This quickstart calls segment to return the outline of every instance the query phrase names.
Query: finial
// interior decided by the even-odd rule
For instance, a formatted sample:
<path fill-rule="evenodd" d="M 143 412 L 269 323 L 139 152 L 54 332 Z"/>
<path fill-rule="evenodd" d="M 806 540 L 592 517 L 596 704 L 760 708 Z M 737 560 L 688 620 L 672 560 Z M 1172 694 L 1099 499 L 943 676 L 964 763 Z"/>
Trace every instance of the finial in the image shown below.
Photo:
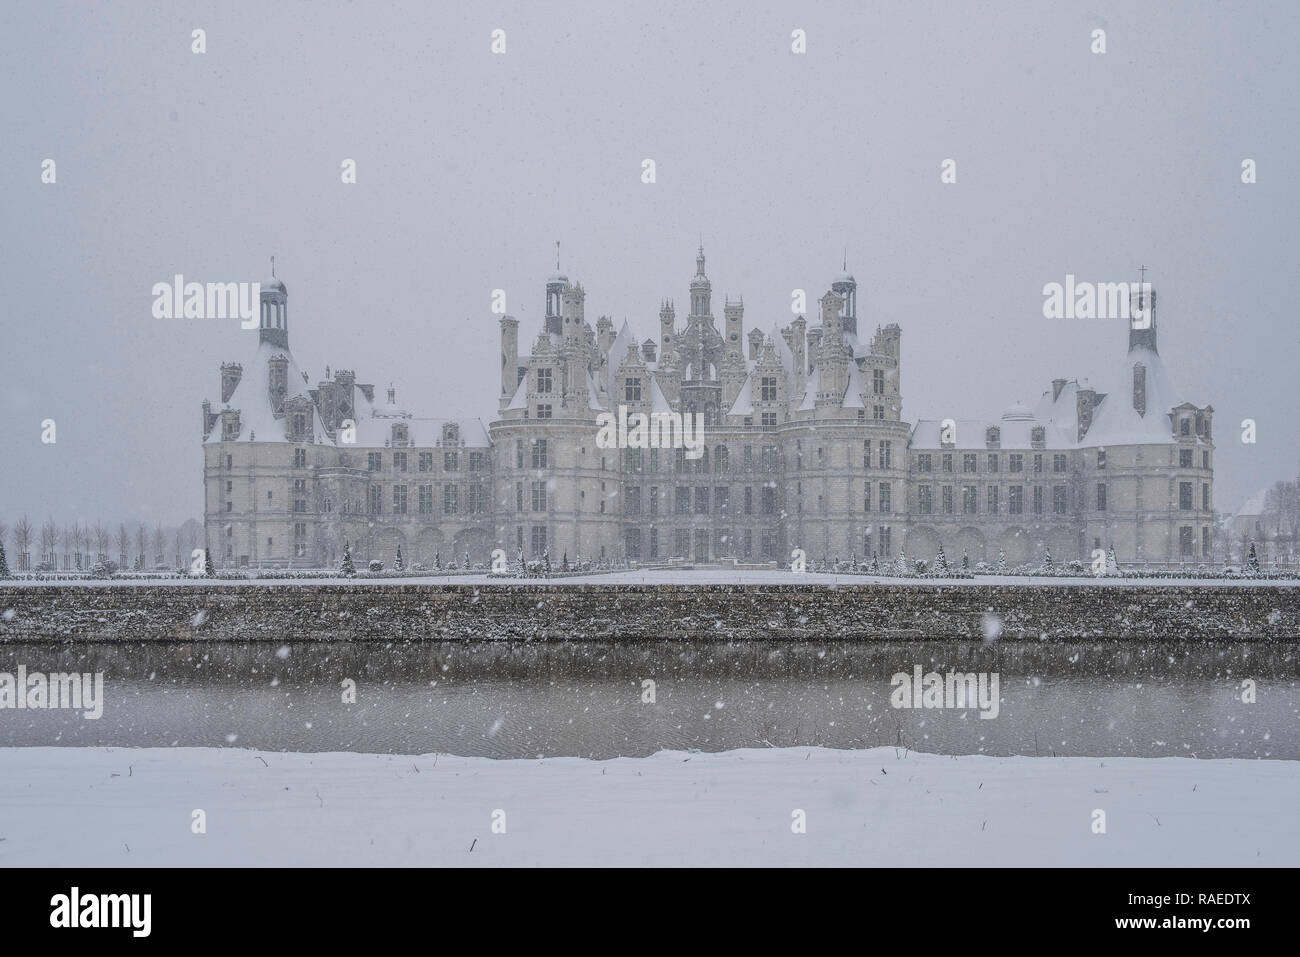
<path fill-rule="evenodd" d="M 557 275 L 560 271 L 560 241 L 557 240 L 555 244 L 556 246 L 556 267 Z"/>
<path fill-rule="evenodd" d="M 275 256 L 273 253 L 270 258 L 271 265 L 272 277 L 275 278 Z"/>
<path fill-rule="evenodd" d="M 1145 284 L 1145 273 L 1148 268 L 1143 264 L 1140 268 L 1141 281 Z"/>

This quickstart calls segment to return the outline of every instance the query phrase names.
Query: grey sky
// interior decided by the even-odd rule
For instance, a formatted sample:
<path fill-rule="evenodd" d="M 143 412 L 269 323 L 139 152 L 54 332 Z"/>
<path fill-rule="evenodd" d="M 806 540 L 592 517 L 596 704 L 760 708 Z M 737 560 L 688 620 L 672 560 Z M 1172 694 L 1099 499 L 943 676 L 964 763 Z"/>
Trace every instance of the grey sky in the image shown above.
<path fill-rule="evenodd" d="M 1255 488 L 1295 474 L 1299 452 L 1292 283 L 1296 260 L 1299 4 L 906 3 L 517 4 L 7 3 L 0 7 L 1 284 L 7 300 L 0 353 L 0 518 L 177 521 L 202 513 L 200 399 L 217 393 L 219 362 L 244 357 L 252 343 L 237 321 L 152 319 L 150 287 L 178 272 L 196 281 L 261 280 L 273 252 L 289 292 L 290 342 L 315 382 L 327 364 L 352 368 L 424 415 L 495 413 L 499 349 L 489 292 L 504 287 L 526 351 L 536 334 L 557 238 L 566 272 L 587 287 L 587 315 L 629 319 L 641 339 L 653 335 L 660 299 L 675 296 L 682 314 L 701 232 L 716 296 L 744 294 L 747 328 L 789 322 L 790 289 L 804 287 L 813 301 L 828 288 L 844 246 L 859 284 L 861 324 L 901 323 L 904 418 L 996 416 L 1017 398 L 1031 403 L 1055 376 L 1086 376 L 1103 385 L 1126 350 L 1123 321 L 1043 319 L 1041 287 L 1070 273 L 1094 281 L 1132 280 L 1143 262 L 1159 292 L 1160 352 L 1184 395 L 1216 409 L 1217 507 L 1230 510 Z M 1257 419 L 1258 444 L 1242 445 L 1239 422 Z M 344 157 L 358 161 L 358 184 L 339 182 Z M 940 184 L 940 162 L 957 159 L 958 183 Z M 57 420 L 58 444 L 41 444 L 40 421 Z M 792 29 L 807 30 L 808 54 L 790 53 Z M 42 159 L 57 160 L 57 185 L 40 183 Z M 506 30 L 508 53 L 490 54 L 490 31 Z M 1089 52 L 1091 30 L 1107 30 L 1107 54 Z M 1241 184 L 1241 161 L 1257 160 L 1258 183 Z M 190 52 L 193 28 L 207 30 L 207 54 Z M 640 183 L 640 162 L 655 159 L 658 183 Z"/>

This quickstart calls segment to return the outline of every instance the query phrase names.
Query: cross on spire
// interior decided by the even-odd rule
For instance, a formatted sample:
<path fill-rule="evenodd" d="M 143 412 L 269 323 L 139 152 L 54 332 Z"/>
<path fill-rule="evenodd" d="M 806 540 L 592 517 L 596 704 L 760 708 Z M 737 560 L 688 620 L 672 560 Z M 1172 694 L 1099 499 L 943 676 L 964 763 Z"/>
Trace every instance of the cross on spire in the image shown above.
<path fill-rule="evenodd" d="M 1141 281 L 1145 283 L 1145 273 L 1148 268 L 1143 264 L 1140 268 Z"/>

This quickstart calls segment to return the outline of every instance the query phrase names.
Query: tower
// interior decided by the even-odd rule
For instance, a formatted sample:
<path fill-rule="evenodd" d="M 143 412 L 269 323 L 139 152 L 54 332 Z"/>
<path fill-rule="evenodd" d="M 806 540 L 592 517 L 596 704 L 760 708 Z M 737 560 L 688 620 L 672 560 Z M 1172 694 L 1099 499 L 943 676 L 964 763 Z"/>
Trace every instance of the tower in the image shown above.
<path fill-rule="evenodd" d="M 568 284 L 568 278 L 560 271 L 559 252 L 559 241 L 556 242 L 557 253 L 556 272 L 547 280 L 546 291 L 546 307 L 544 325 L 544 332 L 560 335 L 562 331 L 562 317 L 564 306 L 563 297 Z"/>
<path fill-rule="evenodd" d="M 696 272 L 690 284 L 691 307 L 690 318 L 700 318 L 710 315 L 711 301 L 711 283 L 705 272 L 705 258 L 702 245 L 698 249 L 696 261 Z"/>
<path fill-rule="evenodd" d="M 833 281 L 831 290 L 843 298 L 841 313 L 841 327 L 843 332 L 856 336 L 857 332 L 856 297 L 857 286 L 855 278 L 847 269 L 847 259 L 845 254 L 841 274 Z"/>
<path fill-rule="evenodd" d="M 510 316 L 503 316 L 500 321 L 501 363 L 501 395 L 507 403 L 517 388 L 518 382 L 518 320 Z"/>
<path fill-rule="evenodd" d="M 1141 266 L 1140 271 L 1142 279 L 1130 292 L 1130 313 L 1129 350 L 1140 347 L 1149 348 L 1152 352 L 1157 352 L 1156 291 L 1144 280 L 1147 267 Z"/>
<path fill-rule="evenodd" d="M 666 362 L 671 352 L 675 351 L 674 333 L 675 317 L 675 309 L 671 300 L 664 300 L 659 314 L 660 321 L 661 353 Z"/>
<path fill-rule="evenodd" d="M 275 264 L 273 255 L 271 259 L 272 277 L 261 284 L 260 299 L 261 316 L 259 331 L 259 343 L 267 343 L 288 350 L 287 321 L 287 288 L 275 275 Z"/>
<path fill-rule="evenodd" d="M 734 303 L 727 299 L 724 305 L 724 321 L 725 355 L 729 357 L 734 353 L 739 356 L 743 356 L 744 345 L 742 341 L 743 329 L 743 297 Z"/>

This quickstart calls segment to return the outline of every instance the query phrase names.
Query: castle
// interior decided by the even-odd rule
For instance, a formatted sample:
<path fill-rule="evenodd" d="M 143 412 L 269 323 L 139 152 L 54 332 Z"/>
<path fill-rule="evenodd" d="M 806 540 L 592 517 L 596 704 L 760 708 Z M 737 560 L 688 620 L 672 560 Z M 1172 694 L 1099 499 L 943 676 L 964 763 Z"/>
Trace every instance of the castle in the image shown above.
<path fill-rule="evenodd" d="M 703 248 L 698 251 L 684 327 L 671 300 L 661 302 L 658 337 L 638 343 L 627 323 L 585 320 L 585 289 L 558 271 L 547 280 L 545 317 L 528 354 L 521 354 L 518 320 L 502 316 L 499 411 L 491 422 L 420 417 L 398 405 L 391 387 L 383 401 L 350 370 L 336 369 L 313 387 L 288 347 L 288 291 L 278 277 L 262 284 L 258 349 L 247 362 L 222 364 L 220 400 L 203 400 L 206 536 L 217 566 L 336 566 L 348 541 L 354 559 L 393 562 L 400 545 L 406 564 L 488 559 L 495 547 L 515 556 L 651 562 L 677 557 L 698 563 L 727 559 L 787 562 L 794 547 L 814 558 L 933 558 L 942 544 L 950 560 L 1023 563 L 1050 553 L 1056 561 L 1084 559 L 1113 545 L 1119 561 L 1208 562 L 1213 520 L 1213 409 L 1184 401 L 1173 389 L 1158 353 L 1154 291 L 1150 295 L 1148 327 L 1131 329 L 1116 388 L 1103 393 L 1082 380 L 1055 379 L 1033 408 L 1015 403 L 995 422 L 950 419 L 906 422 L 901 411 L 901 330 L 895 323 L 860 332 L 857 282 L 846 269 L 833 280 L 814 317 L 745 331 L 743 301 L 726 299 L 718 328 Z M 690 458 L 684 448 L 601 448 L 597 417 L 623 408 L 628 416 L 674 413 L 703 416 L 704 452 Z"/>

